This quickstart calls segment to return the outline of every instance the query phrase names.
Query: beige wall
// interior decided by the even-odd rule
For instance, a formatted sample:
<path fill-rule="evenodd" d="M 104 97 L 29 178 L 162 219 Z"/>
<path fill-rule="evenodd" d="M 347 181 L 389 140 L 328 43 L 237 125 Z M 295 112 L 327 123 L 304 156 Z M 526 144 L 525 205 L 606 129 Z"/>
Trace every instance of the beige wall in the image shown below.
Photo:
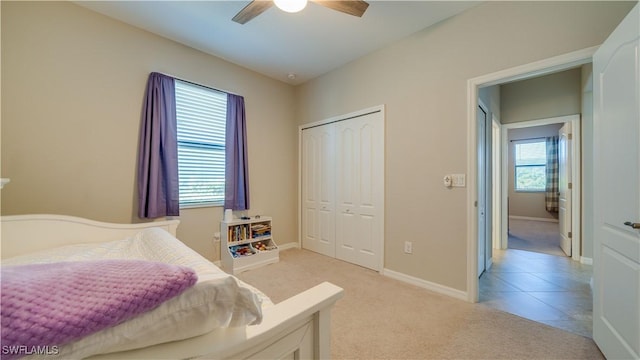
<path fill-rule="evenodd" d="M 69 2 L 10 2 L 2 1 L 2 177 L 11 178 L 11 183 L 2 190 L 2 214 L 50 213 L 80 216 L 103 221 L 118 222 L 140 221 L 137 217 L 135 174 L 140 117 L 146 81 L 150 72 L 159 71 L 184 79 L 243 95 L 246 102 L 251 200 L 252 210 L 274 216 L 274 233 L 280 243 L 297 241 L 296 189 L 297 179 L 297 141 L 296 124 L 293 116 L 294 94 L 292 87 L 230 63 L 90 11 Z M 209 259 L 215 260 L 218 256 L 212 241 L 222 215 L 221 207 L 182 210 L 178 237 Z"/>
<path fill-rule="evenodd" d="M 581 68 L 576 68 L 569 70 L 527 80 L 510 83 L 500 86 L 502 123 L 505 124 L 577 114 L 581 113 Z"/>
<path fill-rule="evenodd" d="M 297 88 L 296 114 L 299 123 L 307 123 L 381 104 L 386 104 L 385 267 L 431 282 L 462 290 L 466 290 L 467 256 L 467 206 L 473 202 L 463 188 L 446 189 L 442 184 L 443 174 L 466 172 L 468 162 L 474 159 L 467 159 L 467 81 L 471 78 L 600 44 L 630 9 L 633 3 L 559 2 L 488 2 L 313 80 Z M 403 254 L 403 242 L 413 240 L 413 254 Z"/>

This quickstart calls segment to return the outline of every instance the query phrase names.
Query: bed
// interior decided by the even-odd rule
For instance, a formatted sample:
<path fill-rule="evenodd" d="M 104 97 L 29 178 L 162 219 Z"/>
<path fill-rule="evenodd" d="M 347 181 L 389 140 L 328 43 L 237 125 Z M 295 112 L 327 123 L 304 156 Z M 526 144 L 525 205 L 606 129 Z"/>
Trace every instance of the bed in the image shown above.
<path fill-rule="evenodd" d="M 5 279 L 5 268 L 20 274 L 30 273 L 33 268 L 53 276 L 48 267 L 62 265 L 65 271 L 79 271 L 74 266 L 92 265 L 91 269 L 109 269 L 113 265 L 143 265 L 152 264 L 182 271 L 183 286 L 180 293 L 143 313 L 64 345 L 27 349 L 25 358 L 154 359 L 181 359 L 204 358 L 208 359 L 279 358 L 330 358 L 330 311 L 335 302 L 343 296 L 343 290 L 335 285 L 325 282 L 277 304 L 273 303 L 259 290 L 222 271 L 175 238 L 179 220 L 168 220 L 137 224 L 115 224 L 62 215 L 16 215 L 1 217 L 1 253 L 3 272 L 3 286 L 10 281 Z M 11 351 L 2 343 L 3 358 L 12 358 Z M 3 312 L 3 340 L 5 337 L 5 316 Z M 63 286 L 64 275 L 55 286 Z M 202 304 L 202 298 L 215 299 Z M 183 316 L 186 309 L 197 309 Z M 142 273 L 150 271 L 141 268 Z"/>

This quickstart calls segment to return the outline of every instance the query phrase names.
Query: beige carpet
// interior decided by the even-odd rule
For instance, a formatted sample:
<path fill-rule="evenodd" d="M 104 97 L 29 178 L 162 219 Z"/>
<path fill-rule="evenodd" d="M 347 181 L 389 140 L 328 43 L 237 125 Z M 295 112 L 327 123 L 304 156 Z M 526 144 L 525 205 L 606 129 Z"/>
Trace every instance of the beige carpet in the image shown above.
<path fill-rule="evenodd" d="M 566 256 L 560 246 L 561 238 L 559 230 L 559 224 L 555 222 L 515 219 L 509 219 L 508 248 L 542 253 L 559 256 Z"/>
<path fill-rule="evenodd" d="M 324 281 L 329 281 L 345 289 L 345 295 L 336 305 L 332 313 L 332 358 L 337 359 L 604 359 L 592 339 L 570 333 L 477 304 L 473 304 L 458 300 L 388 278 L 370 270 L 304 250 L 288 250 L 281 252 L 281 262 L 239 274 L 240 278 L 264 291 L 276 303 Z"/>

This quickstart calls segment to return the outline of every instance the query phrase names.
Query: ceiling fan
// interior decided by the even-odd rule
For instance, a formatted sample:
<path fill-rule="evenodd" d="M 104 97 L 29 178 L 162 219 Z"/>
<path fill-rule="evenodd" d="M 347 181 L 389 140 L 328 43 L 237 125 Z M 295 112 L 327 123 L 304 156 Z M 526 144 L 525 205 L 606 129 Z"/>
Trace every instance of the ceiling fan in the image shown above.
<path fill-rule="evenodd" d="M 296 12 L 301 10 L 307 5 L 307 0 L 253 0 L 231 19 L 240 24 L 244 24 L 256 17 L 268 9 L 274 4 L 281 9 L 288 12 Z M 358 17 L 362 17 L 369 5 L 366 1 L 360 0 L 309 0 L 325 7 Z"/>

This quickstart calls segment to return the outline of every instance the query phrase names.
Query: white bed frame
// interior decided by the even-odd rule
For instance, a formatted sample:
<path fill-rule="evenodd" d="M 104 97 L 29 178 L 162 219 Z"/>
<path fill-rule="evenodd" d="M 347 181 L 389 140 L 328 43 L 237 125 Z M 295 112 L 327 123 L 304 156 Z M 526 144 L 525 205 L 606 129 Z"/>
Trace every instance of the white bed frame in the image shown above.
<path fill-rule="evenodd" d="M 331 357 L 330 348 L 330 311 L 335 302 L 343 296 L 343 289 L 329 283 L 325 282 L 264 310 L 262 323 L 258 325 L 233 328 L 224 328 L 199 336 L 179 341 L 161 344 L 141 349 L 95 356 L 91 359 L 183 359 L 187 358 L 230 359 L 258 358 L 265 359 L 327 359 Z M 136 224 L 117 224 L 101 222 L 76 217 L 56 215 L 17 215 L 1 217 L 0 236 L 1 247 L 0 258 L 7 258 L 56 247 L 80 243 L 103 242 L 123 239 L 149 227 L 160 227 L 175 235 L 180 220 L 170 220 Z"/>

